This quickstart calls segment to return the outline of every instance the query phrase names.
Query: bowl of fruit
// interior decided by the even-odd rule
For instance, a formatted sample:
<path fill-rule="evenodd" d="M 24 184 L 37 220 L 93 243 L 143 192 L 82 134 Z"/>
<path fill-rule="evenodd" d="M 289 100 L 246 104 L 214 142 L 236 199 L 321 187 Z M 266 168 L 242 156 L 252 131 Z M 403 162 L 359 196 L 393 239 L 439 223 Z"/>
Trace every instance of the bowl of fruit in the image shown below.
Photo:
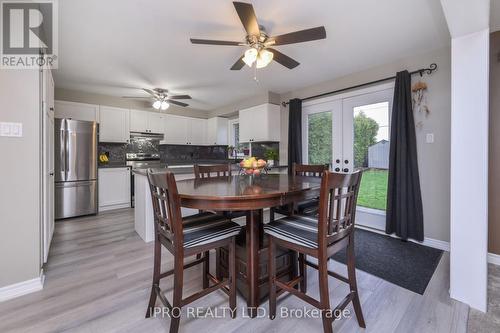
<path fill-rule="evenodd" d="M 261 159 L 257 159 L 254 157 L 250 157 L 246 159 L 245 159 L 240 162 L 240 172 L 241 174 L 250 175 L 254 175 L 256 176 L 262 174 L 265 170 L 267 163 L 265 160 Z"/>

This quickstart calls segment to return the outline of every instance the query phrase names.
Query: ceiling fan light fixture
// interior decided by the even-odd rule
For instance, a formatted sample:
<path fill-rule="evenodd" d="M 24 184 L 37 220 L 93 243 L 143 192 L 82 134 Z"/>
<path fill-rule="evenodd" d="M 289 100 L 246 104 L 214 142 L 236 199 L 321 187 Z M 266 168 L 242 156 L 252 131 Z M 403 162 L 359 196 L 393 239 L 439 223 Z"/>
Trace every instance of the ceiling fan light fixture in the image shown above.
<path fill-rule="evenodd" d="M 168 109 L 170 105 L 168 102 L 164 101 L 162 101 L 160 107 L 162 111 L 163 109 L 163 111 Z"/>
<path fill-rule="evenodd" d="M 159 110 L 161 108 L 162 102 L 160 100 L 156 100 L 152 105 L 153 108 Z"/>
<path fill-rule="evenodd" d="M 258 68 L 262 68 L 267 66 L 273 59 L 274 54 L 271 52 L 267 50 L 264 49 L 260 51 L 256 60 L 256 67 Z"/>
<path fill-rule="evenodd" d="M 249 48 L 245 53 L 243 59 L 242 59 L 245 63 L 247 65 L 250 67 L 252 67 L 253 63 L 257 60 L 258 56 L 258 51 L 254 48 Z"/>

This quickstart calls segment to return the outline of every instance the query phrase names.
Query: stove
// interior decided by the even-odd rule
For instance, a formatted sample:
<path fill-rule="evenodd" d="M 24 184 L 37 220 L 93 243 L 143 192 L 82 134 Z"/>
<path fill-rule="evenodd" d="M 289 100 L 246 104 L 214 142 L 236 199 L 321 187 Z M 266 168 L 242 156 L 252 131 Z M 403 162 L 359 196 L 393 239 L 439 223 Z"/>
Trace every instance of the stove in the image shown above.
<path fill-rule="evenodd" d="M 160 155 L 156 153 L 126 153 L 126 165 L 131 166 L 132 170 L 138 169 L 159 168 L 165 168 L 167 167 L 166 163 L 162 164 L 160 160 Z M 135 173 L 131 172 L 131 206 L 133 207 L 135 206 L 134 193 L 135 182 L 134 181 L 134 174 Z"/>
<path fill-rule="evenodd" d="M 126 165 L 132 167 L 132 169 L 138 169 L 157 168 L 166 167 L 166 165 L 161 163 L 160 159 L 160 155 L 156 153 L 126 153 Z"/>

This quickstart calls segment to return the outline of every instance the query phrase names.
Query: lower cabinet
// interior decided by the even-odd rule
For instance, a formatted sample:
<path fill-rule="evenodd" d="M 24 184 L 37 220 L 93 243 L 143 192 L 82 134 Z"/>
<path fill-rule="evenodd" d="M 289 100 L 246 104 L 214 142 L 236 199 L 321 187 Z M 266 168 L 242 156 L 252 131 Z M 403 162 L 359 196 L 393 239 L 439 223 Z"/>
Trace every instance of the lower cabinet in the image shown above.
<path fill-rule="evenodd" d="M 122 208 L 131 207 L 131 172 L 129 167 L 124 167 L 122 168 L 100 168 L 98 175 L 98 193 L 99 211 L 103 211 Z"/>

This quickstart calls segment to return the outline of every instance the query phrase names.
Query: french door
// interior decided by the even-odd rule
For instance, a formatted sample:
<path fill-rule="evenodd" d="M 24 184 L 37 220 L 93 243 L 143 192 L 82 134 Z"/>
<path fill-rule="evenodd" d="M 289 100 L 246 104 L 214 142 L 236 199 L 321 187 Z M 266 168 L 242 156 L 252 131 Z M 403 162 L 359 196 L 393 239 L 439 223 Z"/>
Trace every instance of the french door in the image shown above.
<path fill-rule="evenodd" d="M 303 103 L 303 126 L 303 164 L 329 164 L 332 171 L 337 172 L 348 173 L 358 168 L 362 168 L 364 173 L 358 198 L 357 223 L 368 227 L 384 230 L 385 226 L 385 212 L 387 188 L 390 129 L 390 116 L 392 108 L 393 90 L 393 84 L 387 84 L 372 88 Z"/>

